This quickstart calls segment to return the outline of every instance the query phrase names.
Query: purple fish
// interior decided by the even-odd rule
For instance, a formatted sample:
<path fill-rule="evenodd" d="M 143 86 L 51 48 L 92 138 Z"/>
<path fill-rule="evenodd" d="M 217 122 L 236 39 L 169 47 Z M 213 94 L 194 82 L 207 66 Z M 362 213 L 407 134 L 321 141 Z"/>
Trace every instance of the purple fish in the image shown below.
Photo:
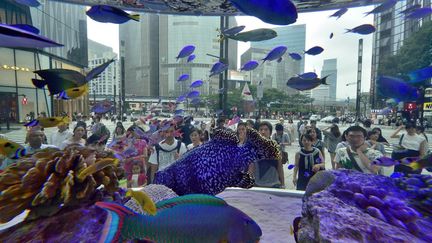
<path fill-rule="evenodd" d="M 338 19 L 348 11 L 348 8 L 344 8 L 346 7 L 342 8 L 337 11 L 328 17 L 336 17 L 336 19 Z"/>
<path fill-rule="evenodd" d="M 114 59 L 112 59 L 94 68 L 86 75 L 85 79 L 87 82 L 93 79 L 98 77 L 110 64 L 114 62 Z"/>
<path fill-rule="evenodd" d="M 0 47 L 23 48 L 33 48 L 56 47 L 60 47 L 64 45 L 54 42 L 54 41 L 26 30 L 11 26 L 10 25 L 0 24 Z"/>
<path fill-rule="evenodd" d="M 104 114 L 111 111 L 113 109 L 113 105 L 110 101 L 106 100 L 104 101 L 98 102 L 92 107 L 91 111 L 98 114 Z"/>
<path fill-rule="evenodd" d="M 313 55 L 317 55 L 323 52 L 325 50 L 321 47 L 319 46 L 315 46 L 309 49 L 310 50 L 305 51 L 306 54 Z"/>
<path fill-rule="evenodd" d="M 289 166 L 288 164 L 288 169 L 291 170 L 296 166 L 294 164 L 290 164 Z"/>
<path fill-rule="evenodd" d="M 365 13 L 365 17 L 366 16 L 370 14 L 374 14 L 381 13 L 390 9 L 396 4 L 398 0 L 387 0 L 387 1 L 378 6 L 369 12 Z"/>
<path fill-rule="evenodd" d="M 40 33 L 40 30 L 37 28 L 31 25 L 23 24 L 13 24 L 15 25 L 10 25 L 10 26 L 21 29 L 22 30 L 30 32 L 36 34 L 36 35 Z"/>
<path fill-rule="evenodd" d="M 300 54 L 296 53 L 289 53 L 289 55 L 292 59 L 297 60 L 301 60 L 302 58 Z"/>
<path fill-rule="evenodd" d="M 231 36 L 235 35 L 239 33 L 243 30 L 244 30 L 245 26 L 243 25 L 239 26 L 238 26 L 223 30 L 222 33 L 223 35 L 227 36 Z"/>
<path fill-rule="evenodd" d="M 182 95 L 178 97 L 176 101 L 178 103 L 184 102 L 186 100 L 186 96 Z"/>
<path fill-rule="evenodd" d="M 192 98 L 198 97 L 200 94 L 200 92 L 196 90 L 192 91 L 187 94 L 187 98 L 191 99 Z"/>
<path fill-rule="evenodd" d="M 193 61 L 194 59 L 195 61 L 196 55 L 193 54 L 189 56 L 187 60 L 188 63 Z"/>
<path fill-rule="evenodd" d="M 376 31 L 376 28 L 372 25 L 368 24 L 364 24 L 359 26 L 358 26 L 352 29 L 346 29 L 346 31 L 345 33 L 351 32 L 352 33 L 356 33 L 364 35 L 370 34 Z"/>
<path fill-rule="evenodd" d="M 420 19 L 425 17 L 431 14 L 432 12 L 432 8 L 426 7 L 428 8 L 420 8 L 413 10 L 412 11 L 412 12 L 406 15 L 405 16 L 406 19 Z"/>
<path fill-rule="evenodd" d="M 195 50 L 195 46 L 191 45 L 188 45 L 184 47 L 183 46 L 182 50 L 181 50 L 176 58 L 177 60 L 182 58 L 189 57 Z"/>
<path fill-rule="evenodd" d="M 203 85 L 203 81 L 201 80 L 198 80 L 194 81 L 194 82 L 190 84 L 190 88 L 197 88 Z"/>
<path fill-rule="evenodd" d="M 283 58 L 281 56 L 278 60 L 277 58 L 277 62 L 280 63 L 282 62 Z"/>
<path fill-rule="evenodd" d="M 119 8 L 107 5 L 93 5 L 86 13 L 90 18 L 98 22 L 105 23 L 121 24 L 129 21 L 130 20 L 139 21 L 140 17 L 139 14 L 130 14 Z"/>
<path fill-rule="evenodd" d="M 183 74 L 179 76 L 177 80 L 179 82 L 185 81 L 189 79 L 190 75 L 188 74 Z"/>
<path fill-rule="evenodd" d="M 413 5 L 400 12 L 400 14 L 405 14 L 403 15 L 409 14 L 413 11 L 419 8 L 421 8 L 421 4 L 416 4 L 414 5 Z"/>
<path fill-rule="evenodd" d="M 377 82 L 377 86 L 378 90 L 384 97 L 395 98 L 399 99 L 402 101 L 415 101 L 419 98 L 419 93 L 417 88 L 408 84 L 401 79 L 389 76 L 379 76 Z"/>
<path fill-rule="evenodd" d="M 317 78 L 319 76 L 316 73 L 312 72 L 308 72 L 306 73 L 300 74 L 299 77 L 306 80 L 309 80 Z"/>
<path fill-rule="evenodd" d="M 223 72 L 228 69 L 228 64 L 225 64 L 221 62 L 216 62 L 218 63 L 215 63 L 212 67 L 210 71 L 210 73 L 209 77 L 211 77 L 215 75 L 217 75 Z"/>
<path fill-rule="evenodd" d="M 416 83 L 421 82 L 428 79 L 432 77 L 432 66 L 428 66 L 428 67 L 423 68 L 412 71 L 408 73 L 408 75 L 410 79 L 408 82 L 411 83 Z"/>
<path fill-rule="evenodd" d="M 334 35 L 333 32 L 332 32 L 329 37 L 329 39 L 332 39 Z"/>
<path fill-rule="evenodd" d="M 36 7 L 40 6 L 40 3 L 36 0 L 13 0 L 16 2 L 20 4 L 32 7 Z"/>
<path fill-rule="evenodd" d="M 259 64 L 257 61 L 253 60 L 252 60 L 250 61 L 249 61 L 245 64 L 244 65 L 241 69 L 241 71 L 251 71 L 257 68 Z"/>
<path fill-rule="evenodd" d="M 372 165 L 381 166 L 391 166 L 395 165 L 400 164 L 400 162 L 396 160 L 394 160 L 388 157 L 381 157 L 377 159 L 373 161 L 372 160 Z"/>
<path fill-rule="evenodd" d="M 277 25 L 288 25 L 296 22 L 298 16 L 296 6 L 289 0 L 229 0 L 236 8 L 247 15 L 254 16 L 267 23 Z"/>
<path fill-rule="evenodd" d="M 290 78 L 287 82 L 287 86 L 294 89 L 302 91 L 306 90 L 310 90 L 317 87 L 322 84 L 323 84 L 327 85 L 326 80 L 326 78 L 329 76 L 325 76 L 325 77 L 321 79 L 319 78 L 315 78 L 310 80 L 306 80 L 299 77 L 294 77 Z"/>
<path fill-rule="evenodd" d="M 265 61 L 270 61 L 277 60 L 283 56 L 287 50 L 287 47 L 285 46 L 279 46 L 270 51 L 264 59 L 262 59 L 264 64 Z"/>

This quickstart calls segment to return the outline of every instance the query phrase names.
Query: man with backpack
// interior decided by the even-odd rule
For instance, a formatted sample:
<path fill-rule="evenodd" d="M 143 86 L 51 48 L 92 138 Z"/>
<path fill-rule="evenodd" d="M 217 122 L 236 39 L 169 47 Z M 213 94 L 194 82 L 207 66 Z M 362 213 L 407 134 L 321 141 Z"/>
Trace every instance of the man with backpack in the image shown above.
<path fill-rule="evenodd" d="M 165 135 L 165 139 L 158 144 L 154 146 L 154 150 L 148 160 L 150 168 L 150 182 L 152 182 L 157 171 L 163 170 L 168 167 L 172 164 L 184 154 L 187 150 L 185 144 L 180 141 L 174 138 L 174 133 L 175 129 L 174 126 L 170 126 L 166 131 L 164 131 Z"/>

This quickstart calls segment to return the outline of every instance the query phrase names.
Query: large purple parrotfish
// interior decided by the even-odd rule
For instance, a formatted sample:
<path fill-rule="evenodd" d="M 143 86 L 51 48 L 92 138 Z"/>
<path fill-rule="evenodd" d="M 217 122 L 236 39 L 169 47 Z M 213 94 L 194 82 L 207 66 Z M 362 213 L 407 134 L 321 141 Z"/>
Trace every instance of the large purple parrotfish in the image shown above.
<path fill-rule="evenodd" d="M 15 26 L 3 24 L 0 24 L 0 47 L 21 48 L 36 48 L 55 47 L 59 47 L 64 46 L 56 42 L 43 36 L 34 33 L 34 30 L 30 30 L 26 27 L 20 26 Z"/>
<path fill-rule="evenodd" d="M 253 161 L 266 158 L 269 159 L 275 158 L 279 159 L 279 149 L 276 143 L 261 136 L 256 130 L 248 129 L 247 134 L 248 140 L 244 146 L 238 146 L 238 140 L 235 132 L 227 130 L 216 130 L 212 140 L 188 152 L 173 164 L 167 168 L 156 173 L 154 183 L 164 185 L 170 188 L 179 195 L 201 193 L 215 195 L 223 191 L 225 188 L 237 186 L 247 188 L 252 186 L 254 182 L 246 172 L 249 166 Z"/>
<path fill-rule="evenodd" d="M 377 86 L 378 90 L 382 95 L 386 97 L 399 99 L 401 101 L 416 101 L 419 96 L 419 92 L 417 88 L 407 83 L 403 80 L 395 77 L 387 76 L 379 76 L 377 82 Z"/>
<path fill-rule="evenodd" d="M 253 243 L 258 242 L 262 234 L 261 230 L 257 223 L 247 215 L 241 211 L 229 205 L 223 200 L 219 198 L 207 195 L 201 195 L 200 194 L 177 197 L 156 203 L 157 213 L 153 216 L 149 216 L 138 214 L 128 208 L 115 203 L 101 202 L 96 203 L 97 206 L 107 211 L 108 215 L 99 242 L 121 242 L 125 240 L 139 239 L 154 242 L 212 242 L 216 243 L 221 242 L 238 242 Z"/>

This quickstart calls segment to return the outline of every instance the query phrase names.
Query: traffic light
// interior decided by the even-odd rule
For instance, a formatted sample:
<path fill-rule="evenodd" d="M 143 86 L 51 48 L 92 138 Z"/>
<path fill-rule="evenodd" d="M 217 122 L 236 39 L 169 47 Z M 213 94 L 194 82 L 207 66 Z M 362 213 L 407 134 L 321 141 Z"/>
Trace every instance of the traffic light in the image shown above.
<path fill-rule="evenodd" d="M 404 110 L 407 111 L 412 111 L 417 109 L 417 106 L 415 102 L 407 102 L 406 104 L 405 102 Z"/>

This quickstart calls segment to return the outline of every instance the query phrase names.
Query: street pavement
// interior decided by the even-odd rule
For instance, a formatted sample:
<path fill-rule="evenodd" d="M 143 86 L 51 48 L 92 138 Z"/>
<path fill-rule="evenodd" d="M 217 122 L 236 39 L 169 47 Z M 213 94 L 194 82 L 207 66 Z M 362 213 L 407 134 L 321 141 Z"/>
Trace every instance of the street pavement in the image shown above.
<path fill-rule="evenodd" d="M 20 129 L 12 130 L 12 131 L 5 133 L 5 130 L 1 130 L 0 133 L 4 133 L 6 138 L 24 145 L 26 130 L 24 126 Z M 389 142 L 391 144 L 397 144 L 400 140 L 390 138 L 390 135 L 395 131 L 391 127 L 385 126 L 377 126 L 382 129 L 383 135 Z M 300 149 L 297 139 L 291 146 L 287 146 L 287 150 L 289 157 L 289 163 L 294 163 L 294 159 L 295 153 L 299 151 Z M 284 166 L 286 189 L 294 189 L 294 186 L 292 182 L 293 170 L 288 170 L 287 165 Z M 102 121 L 111 132 L 112 135 L 115 128 L 115 123 L 107 120 Z M 326 168 L 331 169 L 330 155 L 326 150 L 325 153 Z M 57 128 L 48 128 L 44 130 L 48 139 L 54 131 L 55 132 Z M 328 127 L 330 124 L 318 122 L 317 126 L 321 129 Z M 385 175 L 390 175 L 393 171 L 393 169 L 389 167 L 384 170 Z M 133 123 L 129 121 L 122 123 L 126 129 Z M 344 125 L 339 125 L 341 131 L 345 130 L 350 124 L 346 124 Z M 197 118 L 194 120 L 203 121 L 210 121 L 209 118 Z M 386 149 L 388 157 L 391 153 L 392 147 L 387 147 Z M 267 120 L 273 124 L 273 125 L 277 123 L 277 120 Z M 432 141 L 432 134 L 427 134 L 429 141 Z M 294 121 L 294 124 L 297 124 L 297 121 Z M 429 146 L 432 149 L 431 143 Z M 429 173 L 424 170 L 424 173 Z M 160 119 L 166 119 L 165 117 Z M 86 122 L 89 124 L 91 122 Z"/>

